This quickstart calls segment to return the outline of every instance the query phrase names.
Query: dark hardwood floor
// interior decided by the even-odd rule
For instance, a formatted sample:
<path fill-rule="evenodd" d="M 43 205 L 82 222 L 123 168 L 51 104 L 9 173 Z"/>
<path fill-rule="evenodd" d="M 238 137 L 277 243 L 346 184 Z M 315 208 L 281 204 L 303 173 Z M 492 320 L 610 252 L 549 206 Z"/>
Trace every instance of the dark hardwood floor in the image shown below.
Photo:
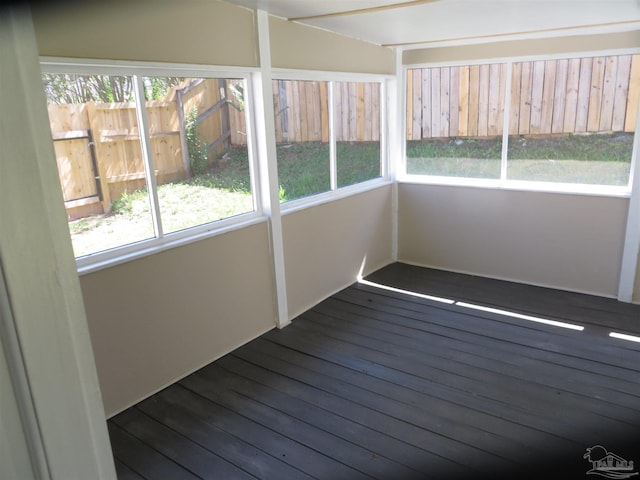
<path fill-rule="evenodd" d="M 393 263 L 366 278 L 375 284 L 354 284 L 301 315 L 287 329 L 271 331 L 108 421 L 119 479 L 306 479 L 541 478 L 552 475 L 583 479 L 592 467 L 586 449 L 597 445 L 640 466 L 640 343 L 608 337 L 611 331 L 630 334 L 640 333 L 640 306 L 623 304 L 611 300 Z M 465 302 L 585 327 L 580 331 L 466 307 Z M 377 284 L 465 303 L 444 303 L 381 288 Z"/>

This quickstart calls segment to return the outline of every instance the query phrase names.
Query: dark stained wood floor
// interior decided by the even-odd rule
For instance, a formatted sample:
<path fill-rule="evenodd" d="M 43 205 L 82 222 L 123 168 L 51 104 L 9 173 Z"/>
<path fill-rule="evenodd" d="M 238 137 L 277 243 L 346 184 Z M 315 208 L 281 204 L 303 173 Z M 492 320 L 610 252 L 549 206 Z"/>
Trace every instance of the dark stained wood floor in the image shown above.
<path fill-rule="evenodd" d="M 640 307 L 606 299 L 421 268 L 397 263 L 375 272 L 366 279 L 387 286 L 584 326 L 581 332 L 434 301 L 363 284 L 351 285 L 294 320 L 292 326 L 268 333 L 109 420 L 108 424 L 119 479 L 308 479 L 539 478 L 552 475 L 583 479 L 592 465 L 583 457 L 588 447 L 598 445 L 640 466 L 640 343 L 608 337 L 609 332 L 640 333 Z"/>

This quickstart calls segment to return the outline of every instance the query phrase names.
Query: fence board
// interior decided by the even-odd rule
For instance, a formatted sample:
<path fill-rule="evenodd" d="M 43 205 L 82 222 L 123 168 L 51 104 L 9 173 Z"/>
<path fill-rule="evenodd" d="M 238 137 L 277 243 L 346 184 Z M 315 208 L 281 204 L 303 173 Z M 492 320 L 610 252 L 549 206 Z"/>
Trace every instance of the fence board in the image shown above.
<path fill-rule="evenodd" d="M 324 82 L 320 82 L 320 87 L 321 129 L 321 142 L 328 142 L 330 133 L 329 130 L 329 121 L 328 98 L 328 86 L 327 82 L 322 81 Z"/>
<path fill-rule="evenodd" d="M 514 63 L 512 66 L 512 73 L 510 98 L 509 135 L 517 135 L 519 130 L 518 130 L 520 118 L 520 98 L 521 92 L 522 70 L 522 63 Z"/>
<path fill-rule="evenodd" d="M 618 57 L 618 66 L 616 75 L 615 88 L 612 117 L 611 130 L 618 132 L 624 130 L 626 109 L 626 103 L 629 92 L 629 79 L 631 68 L 632 55 L 626 55 Z"/>
<path fill-rule="evenodd" d="M 564 59 L 556 61 L 556 75 L 553 99 L 553 109 L 551 123 L 551 133 L 562 133 L 563 131 L 565 108 L 565 98 L 567 90 L 568 59 Z"/>
<path fill-rule="evenodd" d="M 504 72 L 501 64 L 494 64 L 489 67 L 489 81 L 488 104 L 487 131 L 487 135 L 492 136 L 500 135 L 502 130 L 502 118 L 504 91 L 505 87 L 504 82 Z"/>
<path fill-rule="evenodd" d="M 521 62 L 522 69 L 520 102 L 519 131 L 520 134 L 526 134 L 530 133 L 531 112 L 532 94 L 532 90 L 533 66 L 531 62 Z"/>
<path fill-rule="evenodd" d="M 576 116 L 575 132 L 586 132 L 587 130 L 589 109 L 589 104 L 591 88 L 591 82 L 593 59 L 588 58 L 581 59 L 579 84 L 578 91 L 578 98 Z"/>
<path fill-rule="evenodd" d="M 431 92 L 432 88 L 431 83 L 431 76 L 430 69 L 424 69 L 420 77 L 420 87 L 417 86 L 418 79 L 416 76 L 414 83 L 414 88 L 420 88 L 421 93 L 420 96 L 421 105 L 414 105 L 414 115 L 418 114 L 422 116 L 422 120 L 420 121 L 418 126 L 414 126 L 414 138 L 416 138 L 416 131 L 417 133 L 417 139 L 424 138 L 429 138 L 432 136 L 431 121 Z"/>
<path fill-rule="evenodd" d="M 458 130 L 459 136 L 465 136 L 469 135 L 469 110 L 470 96 L 469 98 L 470 90 L 470 66 L 462 66 L 460 68 L 459 99 Z"/>
<path fill-rule="evenodd" d="M 430 118 L 431 120 L 430 129 L 432 137 L 440 137 L 440 121 L 441 99 L 440 93 L 441 89 L 441 83 L 440 68 L 433 68 L 430 70 L 431 80 L 431 102 L 430 100 L 431 112 Z"/>
<path fill-rule="evenodd" d="M 627 100 L 627 111 L 625 119 L 625 126 L 624 130 L 627 132 L 631 132 L 635 131 L 638 111 L 638 107 L 640 96 L 640 55 L 634 55 L 632 59 L 629 86 L 629 92 Z"/>
<path fill-rule="evenodd" d="M 530 125 L 530 134 L 538 134 L 542 132 L 542 105 L 544 93 L 545 63 L 544 61 L 535 61 L 532 65 L 532 85 L 531 102 Z"/>
<path fill-rule="evenodd" d="M 450 89 L 449 93 L 450 97 L 449 102 L 450 102 L 449 115 L 449 135 L 452 137 L 456 137 L 460 134 L 458 130 L 459 126 L 460 102 L 459 98 L 460 88 L 460 67 L 450 67 Z"/>
<path fill-rule="evenodd" d="M 618 65 L 618 60 L 617 56 L 610 56 L 605 59 L 604 63 L 605 69 L 604 73 L 602 91 L 600 92 L 601 98 L 601 106 L 600 119 L 598 131 L 612 131 L 614 102 L 615 100 Z"/>
<path fill-rule="evenodd" d="M 489 107 L 490 85 L 490 65 L 481 65 L 479 75 L 478 96 L 479 100 L 478 115 L 478 129 L 477 136 L 488 136 Z"/>
<path fill-rule="evenodd" d="M 468 135 L 473 137 L 479 135 L 479 128 L 478 124 L 479 122 L 480 94 L 480 66 L 475 65 L 470 67 L 469 74 L 469 102 Z"/>
<path fill-rule="evenodd" d="M 605 57 L 597 57 L 593 59 L 592 69 L 591 84 L 588 115 L 587 130 L 589 132 L 596 132 L 599 130 L 601 114 L 602 93 L 604 81 L 605 65 Z"/>
<path fill-rule="evenodd" d="M 450 136 L 450 91 L 451 87 L 450 80 L 450 73 L 451 69 L 448 67 L 442 67 L 440 70 L 440 83 L 441 87 L 440 96 L 440 110 L 438 113 L 440 118 L 439 122 L 440 126 L 438 137 L 446 137 Z"/>
<path fill-rule="evenodd" d="M 580 59 L 569 59 L 567 67 L 567 75 L 565 91 L 564 114 L 562 132 L 567 133 L 571 133 L 575 131 L 576 125 L 576 119 L 578 103 L 578 95 L 580 76 Z"/>
<path fill-rule="evenodd" d="M 556 77 L 557 63 L 554 59 L 549 61 L 545 62 L 544 69 L 544 77 L 542 99 L 540 114 L 540 133 L 551 133 L 552 129 L 552 124 L 554 101 Z"/>

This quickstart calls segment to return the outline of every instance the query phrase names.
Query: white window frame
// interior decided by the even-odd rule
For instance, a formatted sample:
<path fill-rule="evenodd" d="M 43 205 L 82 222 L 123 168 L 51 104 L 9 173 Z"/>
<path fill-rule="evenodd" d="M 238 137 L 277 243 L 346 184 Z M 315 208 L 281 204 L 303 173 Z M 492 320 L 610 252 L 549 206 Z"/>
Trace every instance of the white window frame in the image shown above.
<path fill-rule="evenodd" d="M 258 181 L 259 164 L 256 152 L 254 97 L 252 77 L 259 69 L 253 68 L 219 67 L 199 65 L 121 61 L 108 61 L 84 59 L 73 59 L 53 57 L 40 57 L 40 63 L 42 72 L 57 74 L 92 74 L 133 76 L 136 98 L 136 109 L 141 134 L 140 139 L 145 169 L 145 179 L 148 186 L 155 237 L 75 258 L 79 274 L 88 273 L 146 256 L 171 248 L 184 245 L 227 232 L 265 221 L 265 216 L 261 200 L 260 185 Z M 154 175 L 148 173 L 154 171 L 144 104 L 142 78 L 146 76 L 213 78 L 231 78 L 244 80 L 246 109 L 247 145 L 249 156 L 250 182 L 253 201 L 253 211 L 177 231 L 165 234 L 162 229 Z"/>
<path fill-rule="evenodd" d="M 388 82 L 394 81 L 395 77 L 391 75 L 369 74 L 360 74 L 341 72 L 333 72 L 306 70 L 297 70 L 274 68 L 272 72 L 272 80 L 311 81 L 323 81 L 328 83 L 328 100 L 330 148 L 330 189 L 313 195 L 280 203 L 282 215 L 317 205 L 343 198 L 393 183 L 390 177 L 389 159 L 390 157 L 388 137 L 389 133 L 388 117 L 389 93 Z M 380 84 L 380 176 L 376 178 L 338 188 L 336 174 L 337 170 L 336 145 L 336 136 L 333 128 L 334 108 L 332 94 L 334 82 L 347 82 L 376 83 Z M 275 118 L 265 120 L 275 122 Z"/>
<path fill-rule="evenodd" d="M 481 188 L 544 192 L 585 195 L 629 198 L 631 194 L 634 172 L 637 164 L 636 145 L 635 137 L 639 129 L 637 125 L 634 134 L 634 150 L 632 154 L 628 183 L 624 186 L 614 186 L 590 184 L 512 180 L 506 178 L 508 139 L 508 130 L 510 110 L 510 98 L 505 96 L 504 119 L 502 136 L 501 179 L 489 179 L 462 177 L 407 174 L 406 137 L 407 133 L 406 114 L 400 117 L 401 125 L 403 150 L 401 163 L 398 167 L 397 178 L 399 183 L 465 186 Z M 586 52 L 512 57 L 490 58 L 478 60 L 413 64 L 402 66 L 402 112 L 406 113 L 407 91 L 407 72 L 411 69 L 463 66 L 498 64 L 505 64 L 507 68 L 506 91 L 510 95 L 511 73 L 513 64 L 520 62 L 598 57 L 603 56 L 640 54 L 640 48 L 632 48 Z"/>

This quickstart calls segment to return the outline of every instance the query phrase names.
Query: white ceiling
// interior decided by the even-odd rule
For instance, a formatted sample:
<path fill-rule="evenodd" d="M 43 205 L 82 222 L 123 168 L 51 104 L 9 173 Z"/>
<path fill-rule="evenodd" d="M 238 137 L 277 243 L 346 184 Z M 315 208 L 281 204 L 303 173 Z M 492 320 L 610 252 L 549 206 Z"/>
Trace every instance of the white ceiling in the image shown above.
<path fill-rule="evenodd" d="M 481 42 L 496 38 L 528 36 L 537 37 L 606 31 L 618 31 L 640 29 L 640 0 L 424 0 L 420 1 L 398 0 L 226 0 L 239 5 L 265 10 L 271 14 L 377 44 L 407 48 L 422 46 Z"/>

